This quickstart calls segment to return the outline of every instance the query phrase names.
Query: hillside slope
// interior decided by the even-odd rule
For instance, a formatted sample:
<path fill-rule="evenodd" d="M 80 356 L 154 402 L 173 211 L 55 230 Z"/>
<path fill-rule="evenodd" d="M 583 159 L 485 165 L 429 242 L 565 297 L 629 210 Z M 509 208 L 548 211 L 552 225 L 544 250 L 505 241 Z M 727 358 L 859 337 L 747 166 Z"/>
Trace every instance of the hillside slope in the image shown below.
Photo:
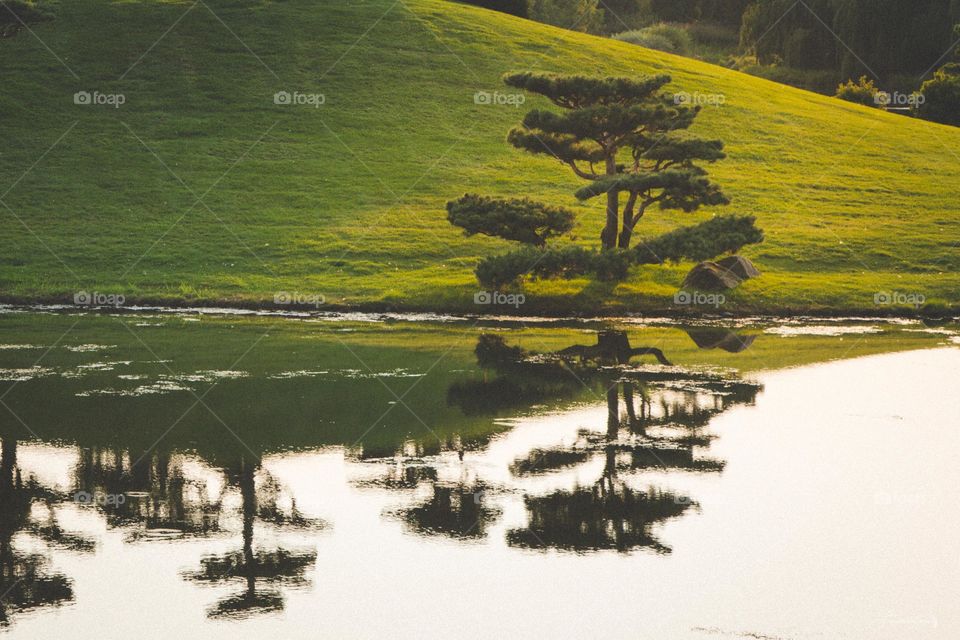
<path fill-rule="evenodd" d="M 876 292 L 893 291 L 954 303 L 960 283 L 960 130 L 860 107 L 683 58 L 558 29 L 442 0 L 183 2 L 82 0 L 58 5 L 56 19 L 0 42 L 4 81 L 0 102 L 0 201 L 0 294 L 9 299 L 70 299 L 77 290 L 124 294 L 128 300 L 272 302 L 278 290 L 347 305 L 390 304 L 449 310 L 475 310 L 473 268 L 477 258 L 509 248 L 501 240 L 465 238 L 445 221 L 444 202 L 465 192 L 532 196 L 579 211 L 578 241 L 594 246 L 602 222 L 598 202 L 576 203 L 571 192 L 581 184 L 558 164 L 522 155 L 504 143 L 505 131 L 539 101 L 530 95 L 522 107 L 474 103 L 476 91 L 507 91 L 498 82 L 505 70 L 526 69 L 625 75 L 670 72 L 679 90 L 724 95 L 724 104 L 705 110 L 694 130 L 726 141 L 730 158 L 711 169 L 734 202 L 724 209 L 691 214 L 651 212 L 637 230 L 641 238 L 721 212 L 755 214 L 768 235 L 765 243 L 745 251 L 765 273 L 733 294 L 726 310 L 873 310 Z M 527 311 L 555 307 L 564 295 L 578 309 L 668 308 L 688 266 L 638 268 L 618 287 L 575 280 L 529 284 Z M 123 105 L 74 104 L 77 91 L 123 94 Z M 275 104 L 277 91 L 323 94 L 323 104 Z"/>

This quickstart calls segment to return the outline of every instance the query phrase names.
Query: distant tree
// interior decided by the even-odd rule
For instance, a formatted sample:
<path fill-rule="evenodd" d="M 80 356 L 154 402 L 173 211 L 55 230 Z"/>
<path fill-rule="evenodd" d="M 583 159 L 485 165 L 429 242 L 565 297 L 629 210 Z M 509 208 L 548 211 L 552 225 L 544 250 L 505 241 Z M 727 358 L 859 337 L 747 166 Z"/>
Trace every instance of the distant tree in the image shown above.
<path fill-rule="evenodd" d="M 528 4 L 528 0 L 460 0 L 465 3 L 525 18 L 529 16 Z"/>
<path fill-rule="evenodd" d="M 960 127 L 960 63 L 949 63 L 936 71 L 933 78 L 927 81 L 921 86 L 920 93 L 925 100 L 919 109 L 920 116 L 933 121 Z"/>
<path fill-rule="evenodd" d="M 629 248 L 634 228 L 650 206 L 656 204 L 661 208 L 693 211 L 703 205 L 727 204 L 729 200 L 695 161 L 712 162 L 724 158 L 722 141 L 695 138 L 677 133 L 690 127 L 700 110 L 699 106 L 687 106 L 660 90 L 672 80 L 667 74 L 636 79 L 608 77 L 564 76 L 546 73 L 523 72 L 505 75 L 506 85 L 545 96 L 565 112 L 535 109 L 526 115 L 521 126 L 508 132 L 508 141 L 517 148 L 556 159 L 590 184 L 575 194 L 583 201 L 603 194 L 606 198 L 606 222 L 600 237 L 603 249 Z M 621 210 L 621 193 L 626 195 Z"/>
<path fill-rule="evenodd" d="M 837 35 L 833 45 L 835 56 L 831 61 L 831 66 L 835 66 L 838 59 L 842 77 L 854 77 L 866 73 L 878 75 L 877 79 L 887 84 L 895 84 L 898 75 L 913 74 L 925 71 L 933 61 L 938 60 L 952 41 L 950 28 L 960 16 L 960 4 L 954 0 L 848 0 L 833 0 L 833 16 L 826 7 L 821 15 Z"/>
<path fill-rule="evenodd" d="M 528 17 L 533 20 L 576 31 L 591 33 L 597 33 L 602 31 L 604 20 L 604 11 L 600 4 L 600 0 L 529 0 Z"/>
<path fill-rule="evenodd" d="M 650 18 L 642 6 L 643 0 L 605 0 L 602 6 L 604 10 L 604 16 L 603 33 L 610 34 L 644 26 L 650 22 Z"/>
<path fill-rule="evenodd" d="M 743 11 L 753 0 L 605 0 L 601 5 L 605 11 L 605 33 L 615 33 L 644 27 L 659 22 L 689 23 L 704 22 L 724 25 L 728 27 L 740 27 Z"/>
<path fill-rule="evenodd" d="M 744 11 L 741 27 L 741 49 L 754 55 L 761 64 L 773 64 L 781 61 L 792 67 L 812 69 L 826 69 L 836 65 L 837 53 L 835 38 L 823 24 L 832 22 L 835 11 L 832 0 L 808 0 L 802 4 L 789 0 L 757 0 Z"/>
<path fill-rule="evenodd" d="M 647 0 L 650 12 L 659 19 L 670 22 L 690 22 L 700 18 L 700 4 L 699 0 Z"/>
<path fill-rule="evenodd" d="M 707 21 L 718 22 L 723 24 L 739 26 L 742 20 L 743 13 L 752 0 L 700 0 L 698 10 L 700 19 Z"/>
<path fill-rule="evenodd" d="M 741 50 L 755 56 L 760 64 L 782 64 L 799 69 L 836 70 L 839 79 L 869 74 L 882 83 L 896 84 L 900 76 L 919 73 L 940 57 L 951 41 L 950 27 L 960 16 L 960 2 L 954 0 L 806 0 L 801 3 L 790 0 L 754 0 L 743 12 L 741 23 Z"/>
<path fill-rule="evenodd" d="M 945 124 L 960 126 L 960 62 L 949 62 L 936 71 L 932 79 L 928 80 L 921 86 L 920 93 L 924 99 L 918 110 L 921 117 Z M 953 31 L 955 38 L 960 39 L 960 24 L 955 24 Z M 960 61 L 960 46 L 954 52 L 954 58 Z"/>

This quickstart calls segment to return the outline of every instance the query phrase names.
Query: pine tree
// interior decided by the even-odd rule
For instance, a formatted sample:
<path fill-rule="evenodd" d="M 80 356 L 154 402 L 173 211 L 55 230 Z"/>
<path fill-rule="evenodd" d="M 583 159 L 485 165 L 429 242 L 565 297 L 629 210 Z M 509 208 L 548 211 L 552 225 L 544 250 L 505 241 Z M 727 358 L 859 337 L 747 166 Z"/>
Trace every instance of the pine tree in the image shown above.
<path fill-rule="evenodd" d="M 634 227 L 651 205 L 658 204 L 660 208 L 693 211 L 703 205 L 727 204 L 729 200 L 695 161 L 713 162 L 725 157 L 722 142 L 689 136 L 685 132 L 693 123 L 700 109 L 661 91 L 672 79 L 667 74 L 636 79 L 609 77 L 603 78 L 525 72 L 505 75 L 504 81 L 508 86 L 543 95 L 564 112 L 535 109 L 526 114 L 521 126 L 508 132 L 508 141 L 519 149 L 552 157 L 569 167 L 577 177 L 591 182 L 575 194 L 580 200 L 606 195 L 606 221 L 600 240 L 604 249 L 629 248 Z"/>
<path fill-rule="evenodd" d="M 562 235 L 574 229 L 575 213 L 563 208 L 546 205 L 526 198 L 518 199 L 504 199 L 467 194 L 458 200 L 447 202 L 448 220 L 451 224 L 463 228 L 466 236 L 480 234 L 507 239 L 542 248 L 550 238 Z"/>

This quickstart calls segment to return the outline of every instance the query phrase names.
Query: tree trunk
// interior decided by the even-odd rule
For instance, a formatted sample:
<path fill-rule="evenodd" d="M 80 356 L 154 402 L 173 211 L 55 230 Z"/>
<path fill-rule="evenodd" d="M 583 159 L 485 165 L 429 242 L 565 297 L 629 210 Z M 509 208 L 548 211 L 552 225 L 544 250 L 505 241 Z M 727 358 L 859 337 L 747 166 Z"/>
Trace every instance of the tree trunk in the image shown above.
<path fill-rule="evenodd" d="M 613 249 L 616 245 L 617 235 L 619 224 L 619 196 L 618 192 L 612 191 L 607 193 L 606 220 L 606 224 L 601 234 L 601 242 L 603 250 Z M 611 155 L 606 158 L 606 175 L 616 175 L 616 161 L 615 156 Z"/>
<path fill-rule="evenodd" d="M 642 209 L 639 215 L 634 217 L 633 213 L 638 195 L 637 193 L 631 193 L 624 208 L 622 228 L 618 240 L 618 247 L 625 250 L 629 248 L 634 227 L 642 215 Z"/>
<path fill-rule="evenodd" d="M 618 244 L 619 249 L 629 249 L 632 233 L 632 227 L 624 226 L 619 235 Z"/>

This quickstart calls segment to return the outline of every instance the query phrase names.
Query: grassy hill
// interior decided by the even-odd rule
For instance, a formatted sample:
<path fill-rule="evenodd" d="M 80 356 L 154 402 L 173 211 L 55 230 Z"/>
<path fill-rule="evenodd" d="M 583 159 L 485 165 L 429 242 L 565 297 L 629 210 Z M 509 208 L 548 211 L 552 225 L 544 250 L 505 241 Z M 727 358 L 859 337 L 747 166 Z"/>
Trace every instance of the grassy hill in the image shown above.
<path fill-rule="evenodd" d="M 185 2 L 77 0 L 56 5 L 57 18 L 0 42 L 4 71 L 0 107 L 0 217 L 0 293 L 7 299 L 70 299 L 77 290 L 122 293 L 130 301 L 272 302 L 277 290 L 324 296 L 328 303 L 474 311 L 476 258 L 506 250 L 510 244 L 487 238 L 465 238 L 445 221 L 444 201 L 469 191 L 500 195 L 530 195 L 579 212 L 578 242 L 595 246 L 601 224 L 600 203 L 576 204 L 571 192 L 582 184 L 558 164 L 520 154 L 504 142 L 505 131 L 540 101 L 530 95 L 523 106 L 475 104 L 476 91 L 507 91 L 498 81 L 504 71 L 522 69 L 625 75 L 670 72 L 677 90 L 724 95 L 725 104 L 705 110 L 694 131 L 726 140 L 730 157 L 711 170 L 734 203 L 695 214 L 651 212 L 637 229 L 641 238 L 720 213 L 753 213 L 768 235 L 765 243 L 745 250 L 765 274 L 731 294 L 726 311 L 853 310 L 884 311 L 874 305 L 875 292 L 893 291 L 955 304 L 960 283 L 960 130 L 860 107 L 699 62 L 439 0 Z M 528 284 L 526 312 L 569 305 L 583 311 L 668 308 L 689 266 L 636 268 L 627 281 L 615 286 L 576 280 Z M 274 104 L 277 91 L 324 94 L 322 106 Z M 122 106 L 74 104 L 75 91 L 124 95 Z"/>

